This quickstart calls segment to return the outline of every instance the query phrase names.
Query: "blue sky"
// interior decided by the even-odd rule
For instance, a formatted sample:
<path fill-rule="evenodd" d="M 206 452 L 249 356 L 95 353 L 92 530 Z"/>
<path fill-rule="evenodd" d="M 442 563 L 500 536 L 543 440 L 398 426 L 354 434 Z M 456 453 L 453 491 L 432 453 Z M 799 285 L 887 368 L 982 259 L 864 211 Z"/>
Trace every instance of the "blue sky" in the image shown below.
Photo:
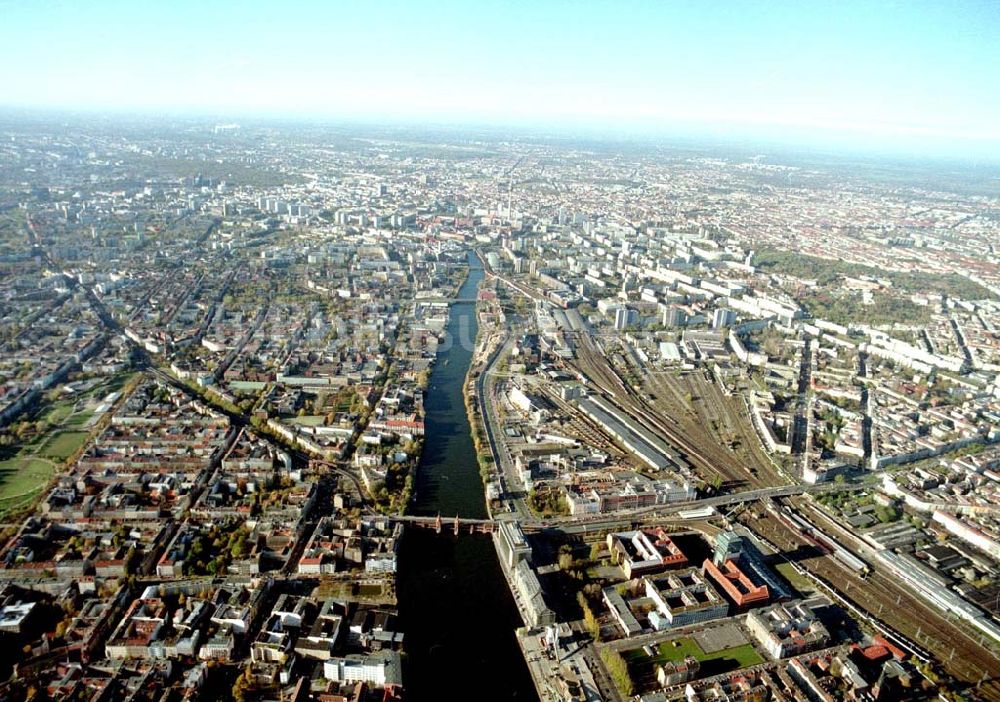
<path fill-rule="evenodd" d="M 0 105 L 84 108 L 401 120 L 629 127 L 662 131 L 695 129 L 753 134 L 806 131 L 855 136 L 858 140 L 941 145 L 1000 153 L 1000 6 L 997 2 L 759 1 L 628 1 L 352 0 L 266 2 L 215 0 L 0 0 L 0 64 L 4 79 Z"/>

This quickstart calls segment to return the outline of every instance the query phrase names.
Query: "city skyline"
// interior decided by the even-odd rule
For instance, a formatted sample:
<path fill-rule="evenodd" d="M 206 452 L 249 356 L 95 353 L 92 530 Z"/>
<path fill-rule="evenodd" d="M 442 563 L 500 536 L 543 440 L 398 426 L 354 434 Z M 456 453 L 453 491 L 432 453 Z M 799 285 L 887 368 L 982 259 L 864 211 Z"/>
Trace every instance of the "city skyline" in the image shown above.
<path fill-rule="evenodd" d="M 450 702 L 706 702 L 735 699 L 1000 702 L 1000 96 L 988 88 L 1000 73 L 1000 1 L 585 0 L 137 1 L 0 0 L 0 60 L 8 69 L 0 102 L 0 616 L 1 702 Z"/>
<path fill-rule="evenodd" d="M 581 138 L 530 130 L 215 119 L 0 113 L 0 624 L 10 654 L 0 688 L 9 702 L 190 701 L 398 702 L 402 701 L 689 702 L 750 693 L 762 699 L 1000 700 L 1000 192 L 997 166 L 698 142 Z"/>
<path fill-rule="evenodd" d="M 0 59 L 19 68 L 8 79 L 1 107 L 133 111 L 152 113 L 345 119 L 413 123 L 490 124 L 642 134 L 716 136 L 809 143 L 818 145 L 994 159 L 1000 155 L 1000 98 L 984 88 L 1000 66 L 1000 52 L 992 41 L 1000 14 L 995 3 L 805 5 L 776 2 L 702 7 L 644 2 L 587 5 L 584 11 L 566 3 L 463 5 L 454 2 L 372 4 L 359 7 L 301 2 L 280 11 L 264 3 L 199 5 L 183 2 L 160 9 L 113 2 L 87 4 L 10 2 L 3 9 L 10 19 L 0 31 Z"/>

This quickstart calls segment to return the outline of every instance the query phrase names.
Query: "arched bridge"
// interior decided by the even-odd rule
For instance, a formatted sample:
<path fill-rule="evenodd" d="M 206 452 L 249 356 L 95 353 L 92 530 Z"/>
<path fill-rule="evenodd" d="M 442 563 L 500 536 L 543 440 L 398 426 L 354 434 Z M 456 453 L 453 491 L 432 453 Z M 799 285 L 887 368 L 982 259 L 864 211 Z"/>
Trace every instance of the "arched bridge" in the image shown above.
<path fill-rule="evenodd" d="M 475 297 L 463 297 L 459 298 L 455 297 L 424 297 L 424 298 L 415 298 L 415 303 L 442 304 L 448 304 L 448 305 L 464 303 L 477 303 L 478 299 Z"/>
<path fill-rule="evenodd" d="M 442 518 L 440 514 L 435 517 L 429 517 L 408 515 L 392 516 L 389 518 L 393 521 L 424 528 L 433 528 L 438 533 L 442 533 L 443 529 L 447 528 L 453 531 L 456 536 L 463 532 L 470 533 L 492 533 L 496 527 L 494 521 L 489 519 L 461 518 L 457 516 L 453 518 Z"/>

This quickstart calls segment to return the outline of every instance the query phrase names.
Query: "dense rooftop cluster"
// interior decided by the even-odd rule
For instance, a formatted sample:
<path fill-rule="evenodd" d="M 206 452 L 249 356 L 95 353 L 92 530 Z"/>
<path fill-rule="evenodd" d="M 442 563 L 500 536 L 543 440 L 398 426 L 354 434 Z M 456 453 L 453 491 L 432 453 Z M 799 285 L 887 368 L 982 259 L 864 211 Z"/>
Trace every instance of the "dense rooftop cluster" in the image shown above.
<path fill-rule="evenodd" d="M 0 126 L 0 511 L 6 522 L 0 552 L 0 635 L 11 654 L 0 697 L 21 700 L 389 700 L 403 696 L 404 633 L 395 610 L 397 555 L 428 429 L 426 401 L 434 360 L 454 343 L 475 350 L 465 393 L 491 518 L 470 525 L 493 532 L 504 573 L 526 625 L 517 638 L 544 700 L 898 699 L 968 691 L 997 659 L 1000 574 L 1000 204 L 990 187 L 953 176 L 938 188 L 879 172 L 658 147 L 619 153 L 600 144 L 490 138 L 427 141 L 391 133 L 369 138 L 278 128 L 192 125 L 162 130 L 140 125 L 59 127 L 27 122 Z M 471 261 L 486 269 L 476 302 L 480 338 L 447 324 Z"/>

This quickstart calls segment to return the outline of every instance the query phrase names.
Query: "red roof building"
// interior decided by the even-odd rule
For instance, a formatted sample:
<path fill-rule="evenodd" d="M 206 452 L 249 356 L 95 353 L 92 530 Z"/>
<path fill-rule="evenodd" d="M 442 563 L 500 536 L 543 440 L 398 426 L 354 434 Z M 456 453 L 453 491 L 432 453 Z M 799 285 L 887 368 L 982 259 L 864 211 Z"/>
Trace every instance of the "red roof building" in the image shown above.
<path fill-rule="evenodd" d="M 710 560 L 706 559 L 703 565 L 704 572 L 740 608 L 768 602 L 770 594 L 766 585 L 757 586 L 738 566 L 733 560 L 726 560 L 721 567 L 717 566 Z"/>

